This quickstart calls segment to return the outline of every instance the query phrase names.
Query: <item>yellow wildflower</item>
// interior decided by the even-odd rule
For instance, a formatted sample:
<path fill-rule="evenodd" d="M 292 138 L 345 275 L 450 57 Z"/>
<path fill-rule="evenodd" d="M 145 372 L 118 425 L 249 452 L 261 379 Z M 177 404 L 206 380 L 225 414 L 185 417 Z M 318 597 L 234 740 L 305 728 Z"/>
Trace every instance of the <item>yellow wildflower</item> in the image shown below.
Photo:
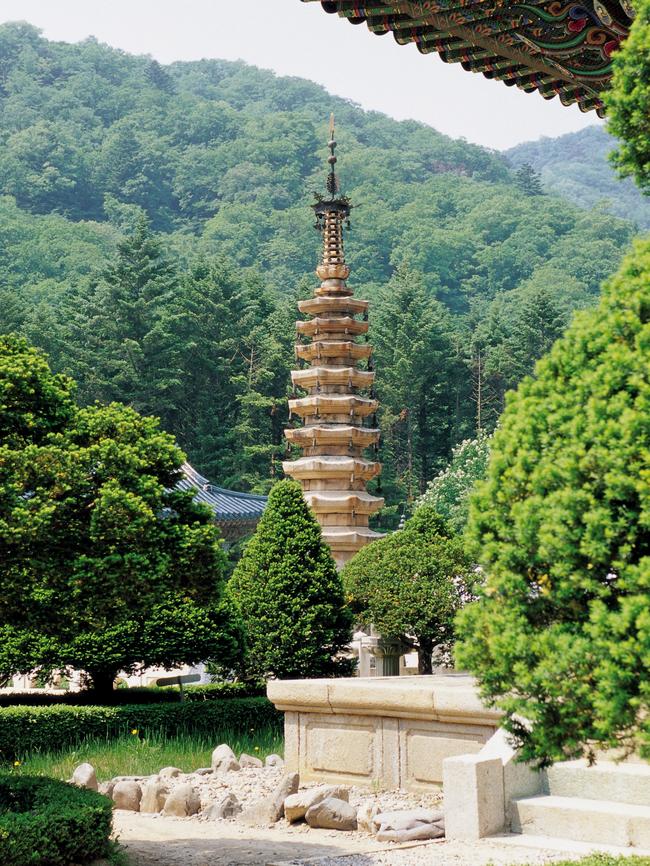
<path fill-rule="evenodd" d="M 136 728 L 135 728 L 131 730 L 131 734 L 134 736 L 137 736 L 139 732 L 140 731 Z"/>

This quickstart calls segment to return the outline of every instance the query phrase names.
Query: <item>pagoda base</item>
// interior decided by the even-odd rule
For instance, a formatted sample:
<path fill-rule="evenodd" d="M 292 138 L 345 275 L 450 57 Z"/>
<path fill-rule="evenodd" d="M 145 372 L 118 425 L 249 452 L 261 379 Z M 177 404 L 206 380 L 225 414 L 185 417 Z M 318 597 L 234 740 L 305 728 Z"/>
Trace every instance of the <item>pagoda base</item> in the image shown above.
<path fill-rule="evenodd" d="M 482 705 L 473 680 L 468 675 L 451 673 L 447 675 L 406 677 L 333 679 L 286 681 L 270 680 L 267 685 L 268 698 L 285 714 L 285 757 L 287 770 L 300 773 L 301 780 L 368 787 L 377 790 L 404 789 L 417 792 L 439 790 L 443 782 L 442 765 L 447 757 L 478 753 L 498 727 L 501 713 Z"/>

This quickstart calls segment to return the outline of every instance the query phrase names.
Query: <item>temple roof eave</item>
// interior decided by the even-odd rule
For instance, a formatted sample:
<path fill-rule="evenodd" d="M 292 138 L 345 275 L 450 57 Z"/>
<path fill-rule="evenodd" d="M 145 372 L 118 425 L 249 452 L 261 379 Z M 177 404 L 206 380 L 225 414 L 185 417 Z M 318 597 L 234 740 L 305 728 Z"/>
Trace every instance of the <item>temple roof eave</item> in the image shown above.
<path fill-rule="evenodd" d="M 414 43 L 422 54 L 437 53 L 444 62 L 460 63 L 465 70 L 479 73 L 529 92 L 539 92 L 546 100 L 557 96 L 564 105 L 577 103 L 581 111 L 596 110 L 601 117 L 604 113 L 602 96 L 612 77 L 612 56 L 629 31 L 635 11 L 630 0 L 586 0 L 570 4 L 546 3 L 535 0 L 525 5 L 506 1 L 487 4 L 484 0 L 470 0 L 451 4 L 445 0 L 424 3 L 405 0 L 370 0 L 362 4 L 355 0 L 329 0 L 321 4 L 327 12 L 335 13 L 355 24 L 366 23 L 370 31 L 379 36 L 391 32 L 399 45 Z"/>

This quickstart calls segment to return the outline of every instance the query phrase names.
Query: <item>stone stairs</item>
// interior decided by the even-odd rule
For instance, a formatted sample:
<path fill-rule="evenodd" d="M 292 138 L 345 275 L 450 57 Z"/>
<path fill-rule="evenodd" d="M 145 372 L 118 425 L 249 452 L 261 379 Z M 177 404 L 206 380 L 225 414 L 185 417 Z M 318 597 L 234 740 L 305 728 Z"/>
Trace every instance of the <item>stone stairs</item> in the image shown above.
<path fill-rule="evenodd" d="M 584 760 L 558 763 L 543 774 L 542 793 L 512 800 L 510 804 L 511 831 L 527 836 L 546 837 L 605 845 L 650 849 L 650 765 L 641 763 L 620 763 L 600 762 L 590 768 Z"/>

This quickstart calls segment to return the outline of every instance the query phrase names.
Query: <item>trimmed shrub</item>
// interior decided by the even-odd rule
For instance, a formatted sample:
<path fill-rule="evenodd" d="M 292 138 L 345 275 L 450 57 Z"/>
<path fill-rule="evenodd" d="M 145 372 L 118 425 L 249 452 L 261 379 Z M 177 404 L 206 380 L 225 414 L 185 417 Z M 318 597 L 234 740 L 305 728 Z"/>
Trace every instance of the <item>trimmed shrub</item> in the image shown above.
<path fill-rule="evenodd" d="M 504 723 L 521 748 L 521 759 L 544 763 L 592 755 L 595 749 L 637 750 L 650 760 L 650 466 L 650 239 L 639 240 L 616 276 L 604 285 L 599 307 L 578 313 L 565 335 L 537 365 L 534 378 L 527 378 L 509 398 L 493 440 L 487 480 L 479 486 L 471 501 L 467 537 L 486 578 L 478 602 L 462 610 L 456 625 L 461 640 L 456 649 L 458 664 L 477 676 L 484 700 L 506 712 Z"/>
<path fill-rule="evenodd" d="M 109 838 L 112 826 L 112 804 L 109 799 L 95 792 L 79 788 L 64 782 L 44 777 L 1 774 L 0 779 L 0 862 L 5 866 L 67 866 L 71 863 L 86 863 L 109 853 Z"/>
<path fill-rule="evenodd" d="M 228 584 L 230 592 L 245 625 L 248 651 L 246 661 L 248 675 L 255 677 L 305 678 L 348 675 L 353 669 L 352 661 L 339 655 L 350 642 L 353 622 L 350 609 L 346 606 L 342 583 L 328 545 L 323 540 L 320 526 L 305 500 L 299 482 L 286 479 L 275 484 L 270 493 L 267 507 Z"/>
<path fill-rule="evenodd" d="M 107 707 L 93 706 L 7 707 L 0 710 L 0 758 L 7 760 L 38 750 L 49 750 L 54 745 L 61 749 L 76 745 L 87 739 L 112 739 L 136 730 L 142 738 L 152 735 L 169 736 L 192 734 L 208 736 L 223 728 L 247 730 L 253 728 L 281 726 L 283 715 L 264 697 L 253 697 L 216 701 L 193 701 L 181 703 L 140 706 Z"/>
<path fill-rule="evenodd" d="M 179 703 L 181 694 L 176 687 L 133 687 L 114 690 L 106 700 L 99 700 L 97 695 L 91 690 L 75 692 L 66 692 L 59 694 L 48 694 L 40 692 L 20 692 L 0 694 L 0 707 L 17 706 L 55 706 L 62 705 L 85 706 L 107 706 L 167 703 Z M 225 682 L 185 687 L 185 699 L 191 701 L 221 700 L 239 697 L 249 697 L 264 696 L 266 689 L 264 682 Z"/>

